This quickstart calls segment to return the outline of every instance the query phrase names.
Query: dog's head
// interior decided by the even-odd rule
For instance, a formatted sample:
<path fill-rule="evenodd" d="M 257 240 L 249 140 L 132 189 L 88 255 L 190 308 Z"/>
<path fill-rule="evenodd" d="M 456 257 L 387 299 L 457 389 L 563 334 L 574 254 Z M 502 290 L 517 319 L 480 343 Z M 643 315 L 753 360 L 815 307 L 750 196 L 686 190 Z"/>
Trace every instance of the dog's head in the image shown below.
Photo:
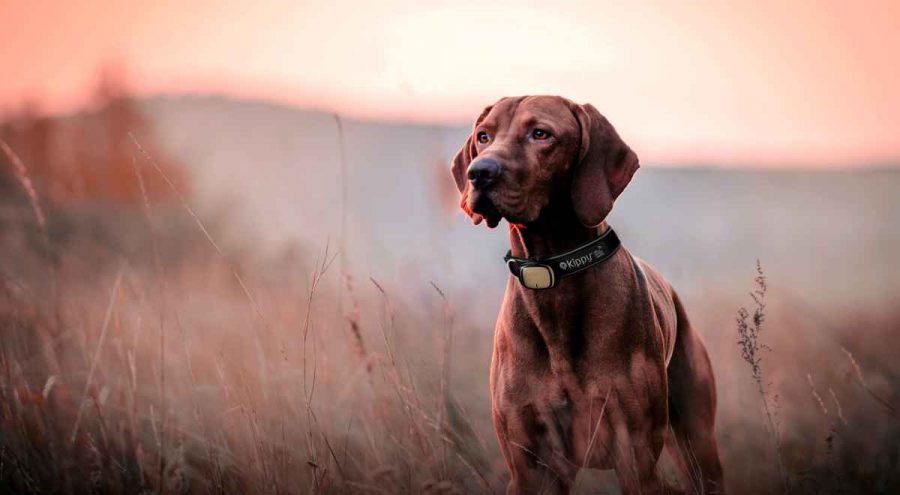
<path fill-rule="evenodd" d="M 460 207 L 478 224 L 483 220 L 491 227 L 495 227 L 502 217 L 515 224 L 528 224 L 537 220 L 551 203 L 569 202 L 579 220 L 586 226 L 595 227 L 606 218 L 615 200 L 624 189 L 639 166 L 638 157 L 620 138 L 611 124 L 591 104 L 579 105 L 559 96 L 506 97 L 485 109 L 475 122 L 472 133 L 453 160 L 452 171 L 461 195 Z"/>

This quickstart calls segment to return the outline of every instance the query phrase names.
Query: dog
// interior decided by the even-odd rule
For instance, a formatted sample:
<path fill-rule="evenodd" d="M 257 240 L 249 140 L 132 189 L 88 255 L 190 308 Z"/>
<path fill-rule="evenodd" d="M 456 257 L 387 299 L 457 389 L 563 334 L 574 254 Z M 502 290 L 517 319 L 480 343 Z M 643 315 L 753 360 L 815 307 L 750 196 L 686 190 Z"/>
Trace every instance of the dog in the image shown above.
<path fill-rule="evenodd" d="M 614 469 L 623 493 L 670 493 L 655 468 L 665 445 L 681 474 L 682 489 L 696 493 L 723 493 L 723 476 L 715 436 L 716 387 L 712 367 L 700 335 L 693 329 L 677 293 L 653 267 L 623 249 L 605 220 L 617 199 L 640 166 L 637 155 L 627 146 L 609 122 L 590 104 L 580 105 L 559 96 L 506 97 L 484 109 L 452 163 L 452 173 L 461 195 L 460 205 L 476 225 L 483 222 L 493 229 L 505 218 L 509 225 L 510 253 L 506 256 L 511 271 L 495 330 L 490 378 L 493 421 L 501 451 L 511 474 L 506 493 L 568 493 L 580 468 Z"/>

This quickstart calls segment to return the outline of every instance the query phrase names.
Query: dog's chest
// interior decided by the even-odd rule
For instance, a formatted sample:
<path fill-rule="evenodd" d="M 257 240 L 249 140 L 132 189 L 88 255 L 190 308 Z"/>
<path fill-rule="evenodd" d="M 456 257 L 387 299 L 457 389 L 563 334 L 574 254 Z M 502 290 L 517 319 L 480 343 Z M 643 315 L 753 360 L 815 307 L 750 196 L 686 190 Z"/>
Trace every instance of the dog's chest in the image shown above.
<path fill-rule="evenodd" d="M 608 429 L 599 427 L 604 421 L 604 411 L 612 396 L 619 397 L 619 393 L 611 393 L 611 384 L 597 383 L 584 387 L 572 376 L 531 376 L 526 379 L 507 375 L 498 380 L 494 389 L 494 414 L 499 420 L 501 438 L 525 446 L 540 456 L 550 458 L 560 455 L 579 464 L 584 460 L 582 456 L 588 449 L 588 443 L 592 436 L 602 437 L 605 441 Z"/>

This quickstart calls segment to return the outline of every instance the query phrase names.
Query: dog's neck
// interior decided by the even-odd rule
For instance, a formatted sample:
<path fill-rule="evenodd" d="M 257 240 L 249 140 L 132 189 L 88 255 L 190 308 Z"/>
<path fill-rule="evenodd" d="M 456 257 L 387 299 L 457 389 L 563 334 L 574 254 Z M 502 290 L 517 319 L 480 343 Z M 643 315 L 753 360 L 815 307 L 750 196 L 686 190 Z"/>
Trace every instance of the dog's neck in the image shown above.
<path fill-rule="evenodd" d="M 536 221 L 524 225 L 510 224 L 510 247 L 512 256 L 519 258 L 542 258 L 566 252 L 576 248 L 592 240 L 607 230 L 608 226 L 605 220 L 598 226 L 593 228 L 584 226 L 578 219 L 571 207 L 566 207 L 546 210 Z"/>

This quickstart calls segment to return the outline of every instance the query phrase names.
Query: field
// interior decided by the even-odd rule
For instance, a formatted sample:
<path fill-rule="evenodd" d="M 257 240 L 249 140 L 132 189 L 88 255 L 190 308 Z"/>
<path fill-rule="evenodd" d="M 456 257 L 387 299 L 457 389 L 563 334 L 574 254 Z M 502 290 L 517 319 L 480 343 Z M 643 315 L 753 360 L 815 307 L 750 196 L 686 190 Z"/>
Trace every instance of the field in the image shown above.
<path fill-rule="evenodd" d="M 165 152 L 165 132 L 157 139 L 133 121 L 114 139 L 108 166 L 69 164 L 70 176 L 40 168 L 40 152 L 12 138 L 0 158 L 0 491 L 19 493 L 153 492 L 162 493 L 502 493 L 507 475 L 492 432 L 487 383 L 493 321 L 502 288 L 502 270 L 484 261 L 503 247 L 505 232 L 475 231 L 454 216 L 445 234 L 427 233 L 427 245 L 451 245 L 454 256 L 447 274 L 405 262 L 397 252 L 414 251 L 418 234 L 395 240 L 404 229 L 419 233 L 429 221 L 414 201 L 376 232 L 353 211 L 403 208 L 392 203 L 368 202 L 363 178 L 351 183 L 349 202 L 358 205 L 345 220 L 324 216 L 325 227 L 301 223 L 306 238 L 275 242 L 284 229 L 257 203 L 208 203 L 203 172 L 188 172 Z M 615 220 L 638 254 L 658 265 L 683 293 L 687 308 L 710 349 L 719 389 L 718 434 L 728 488 L 731 493 L 897 493 L 900 489 L 900 374 L 895 341 L 900 329 L 895 253 L 900 237 L 892 219 L 900 182 L 893 171 L 808 176 L 651 169 L 618 204 Z M 616 493 L 613 475 L 602 471 L 581 474 L 578 492 Z M 340 200 L 302 195 L 299 218 L 318 217 Z M 721 183 L 678 199 L 678 183 Z M 646 204 L 663 190 L 678 204 L 671 210 Z M 72 173 L 88 185 L 59 192 L 54 181 L 71 181 Z M 350 124 L 343 139 L 361 138 L 364 124 Z M 762 360 L 743 358 L 742 335 Z M 793 180 L 793 205 L 776 192 Z M 332 182 L 297 185 L 341 192 Z M 246 183 L 264 170 L 234 171 Z M 855 246 L 834 233 L 842 228 L 859 242 Z M 802 232 L 789 246 L 772 240 Z M 398 257 L 378 265 L 380 249 Z M 245 225 L 273 223 L 279 228 L 254 230 Z M 343 221 L 346 237 L 327 233 Z M 778 204 L 765 211 L 760 197 Z M 430 183 L 425 173 L 412 188 Z M 672 477 L 666 458 L 660 469 Z"/>

